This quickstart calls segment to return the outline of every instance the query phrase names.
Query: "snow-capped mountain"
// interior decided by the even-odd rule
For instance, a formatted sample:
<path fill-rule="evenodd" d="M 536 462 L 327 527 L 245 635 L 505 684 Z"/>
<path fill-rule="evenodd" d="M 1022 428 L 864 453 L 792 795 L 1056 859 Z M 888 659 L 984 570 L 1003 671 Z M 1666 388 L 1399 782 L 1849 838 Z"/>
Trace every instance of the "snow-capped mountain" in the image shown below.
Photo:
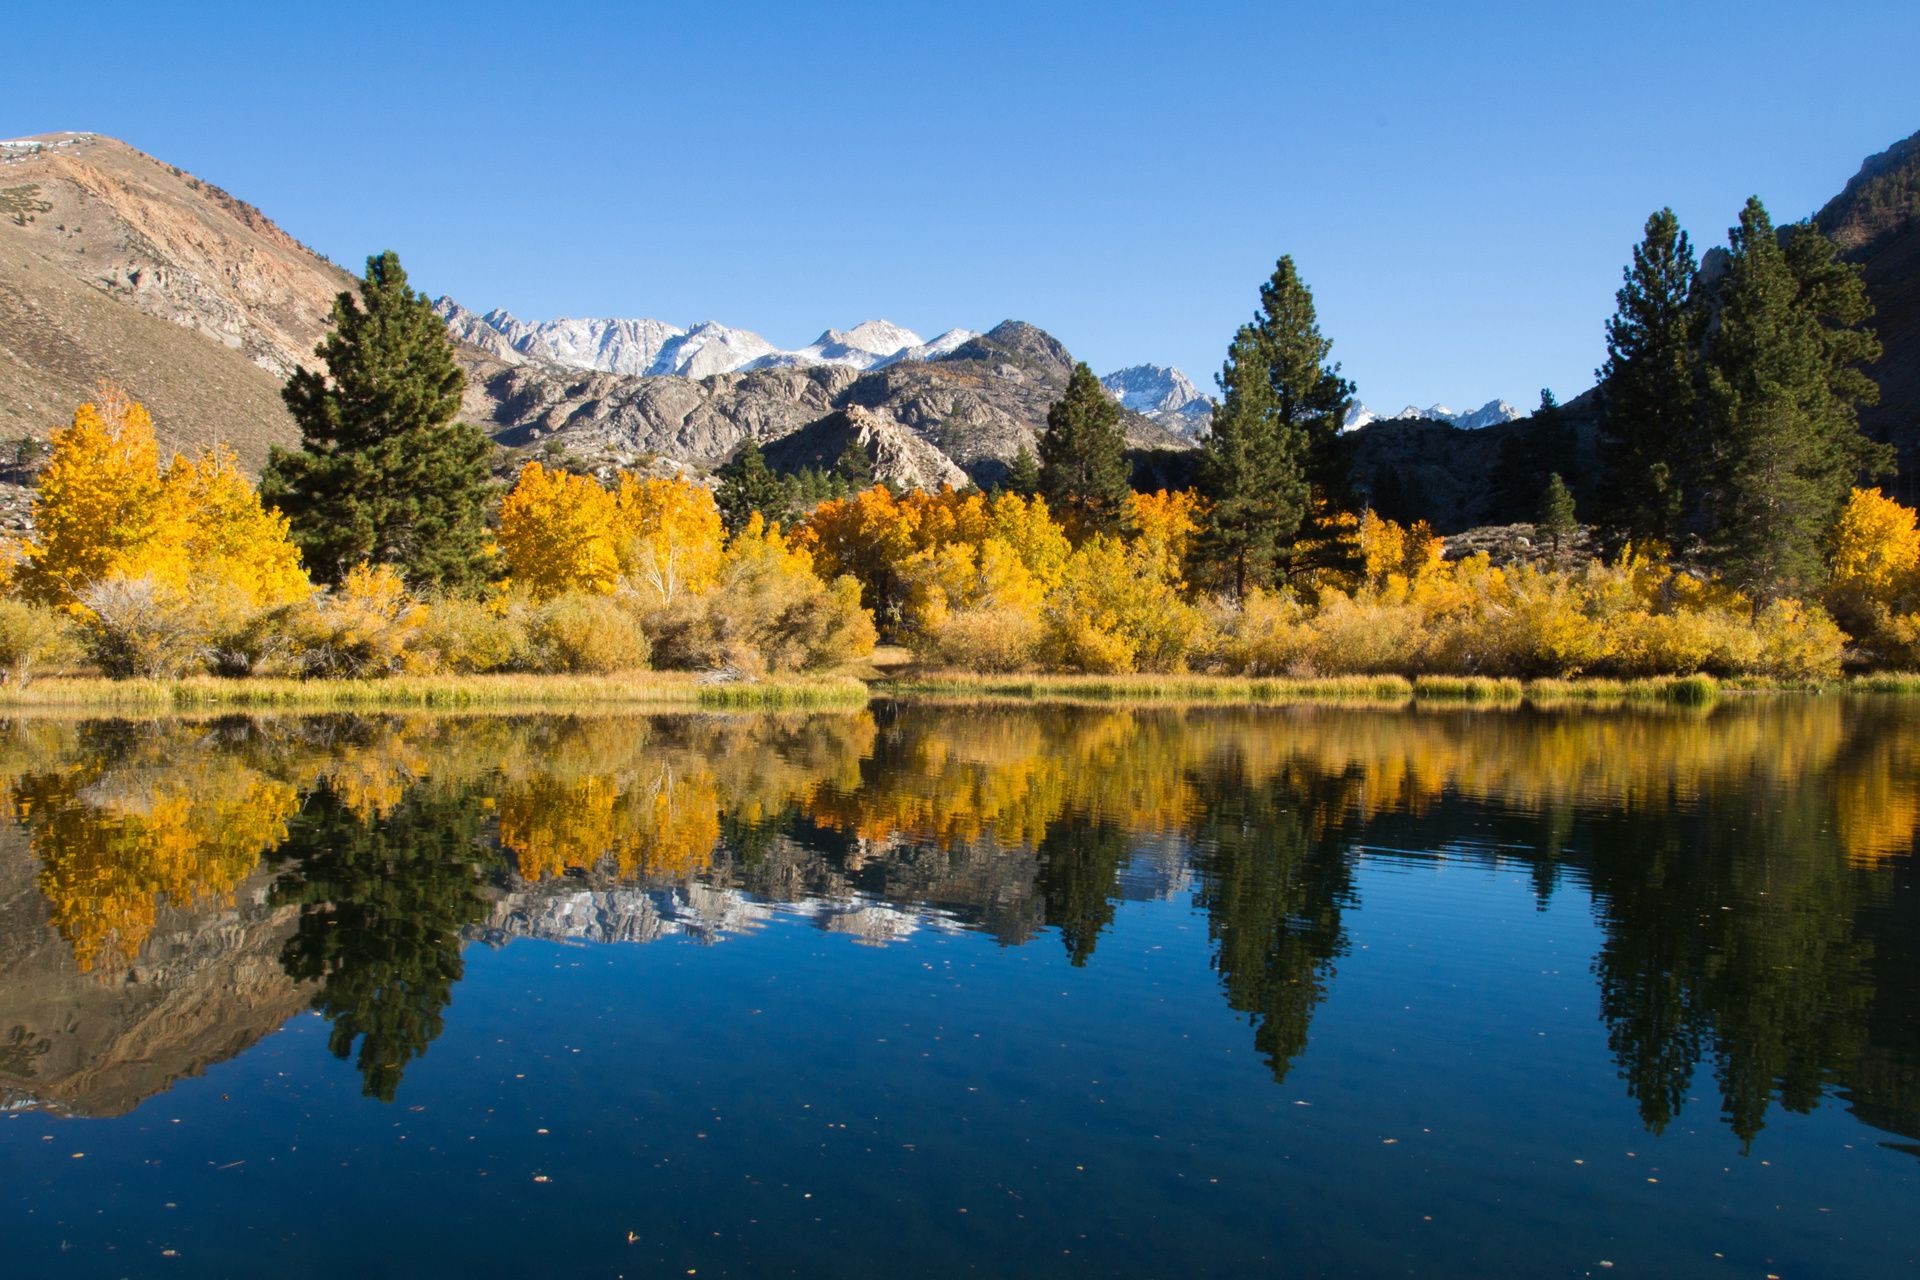
<path fill-rule="evenodd" d="M 1425 408 L 1410 404 L 1392 415 L 1378 415 L 1363 404 L 1356 402 L 1349 409 L 1343 429 L 1349 431 L 1356 430 L 1373 422 L 1385 420 L 1424 419 L 1445 422 L 1462 429 L 1478 429 L 1514 420 L 1526 415 L 1504 400 L 1495 399 L 1474 410 L 1458 412 L 1443 404 L 1436 403 Z"/>
<path fill-rule="evenodd" d="M 697 378 L 752 369 L 835 365 L 871 370 L 904 360 L 925 360 L 947 354 L 978 335 L 969 329 L 954 329 L 925 342 L 914 332 L 884 320 L 869 320 L 845 331 L 828 329 L 808 347 L 783 351 L 758 333 L 706 321 L 686 329 L 654 319 L 562 319 L 529 323 L 501 309 L 478 315 L 445 296 L 434 305 L 455 336 L 513 364 L 530 361 L 577 369 L 637 375 Z"/>
<path fill-rule="evenodd" d="M 1156 364 L 1141 364 L 1116 371 L 1103 377 L 1100 382 L 1123 406 L 1153 419 L 1177 434 L 1190 438 L 1202 435 L 1211 419 L 1212 403 L 1180 369 Z"/>

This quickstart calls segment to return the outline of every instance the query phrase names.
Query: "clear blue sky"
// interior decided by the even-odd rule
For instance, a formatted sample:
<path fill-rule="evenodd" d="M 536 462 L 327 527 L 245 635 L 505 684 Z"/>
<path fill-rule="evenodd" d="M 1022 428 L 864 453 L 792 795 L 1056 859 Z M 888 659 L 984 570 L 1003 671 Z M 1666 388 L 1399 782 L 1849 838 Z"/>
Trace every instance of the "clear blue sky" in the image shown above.
<path fill-rule="evenodd" d="M 1291 252 L 1314 291 L 1337 357 L 1376 409 L 1440 400 L 1465 408 L 1498 395 L 1529 405 L 1543 384 L 1567 397 L 1589 385 L 1621 266 L 1649 210 L 1671 203 L 1699 242 L 1719 242 L 1745 196 L 1758 192 L 1780 220 L 1808 215 L 1872 153 L 1920 128 L 1920 3 L 1296 4 L 585 4 L 32 5 L 4 20 L 0 137 L 73 128 L 113 134 L 253 201 L 301 239 L 347 265 L 392 246 L 422 289 L 528 316 L 641 315 L 749 326 L 784 346 L 878 315 L 930 334 L 1020 317 L 1047 328 L 1101 372 L 1143 360 L 1180 364 L 1205 387 L 1276 256 Z"/>

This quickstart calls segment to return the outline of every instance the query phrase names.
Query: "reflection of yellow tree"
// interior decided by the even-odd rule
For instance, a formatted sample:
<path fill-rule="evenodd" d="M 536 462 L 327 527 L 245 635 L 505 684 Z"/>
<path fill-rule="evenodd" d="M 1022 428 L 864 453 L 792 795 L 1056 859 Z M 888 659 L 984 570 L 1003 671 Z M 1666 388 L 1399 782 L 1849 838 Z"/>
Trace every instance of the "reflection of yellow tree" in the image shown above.
<path fill-rule="evenodd" d="M 504 789 L 498 800 L 500 843 L 514 853 L 521 874 L 531 880 L 603 868 L 624 879 L 648 875 L 682 879 L 707 867 L 719 835 L 720 799 L 710 772 L 679 774 L 669 765 L 661 765 L 651 779 L 623 779 L 603 774 L 564 779 L 551 776 L 535 777 Z"/>
<path fill-rule="evenodd" d="M 261 853 L 285 840 L 287 818 L 298 808 L 295 788 L 229 762 L 201 760 L 159 772 L 147 770 L 125 779 L 72 768 L 27 779 L 16 788 L 16 805 L 33 820 L 32 846 L 41 863 L 38 882 L 49 903 L 54 924 L 72 946 L 79 969 L 116 971 L 130 963 L 154 928 L 161 898 L 181 908 L 230 903 L 235 886 L 256 868 Z"/>

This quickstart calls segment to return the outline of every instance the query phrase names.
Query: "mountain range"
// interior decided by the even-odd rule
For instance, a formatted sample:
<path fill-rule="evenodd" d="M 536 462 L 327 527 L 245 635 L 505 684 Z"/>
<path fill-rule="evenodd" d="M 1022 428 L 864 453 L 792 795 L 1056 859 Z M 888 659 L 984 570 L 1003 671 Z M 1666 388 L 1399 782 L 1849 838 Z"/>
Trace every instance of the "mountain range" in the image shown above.
<path fill-rule="evenodd" d="M 288 372 L 312 358 L 335 294 L 355 287 L 352 275 L 298 242 L 253 205 L 131 146 L 96 134 L 66 133 L 0 142 L 0 440 L 41 439 L 108 378 L 148 405 L 165 445 L 189 449 L 222 442 L 258 468 L 270 446 L 295 444 L 298 434 L 277 393 Z M 1021 447 L 1032 448 L 1075 363 L 1064 344 L 1035 326 L 1011 319 L 982 332 L 954 328 L 931 340 L 880 319 L 824 332 L 806 347 L 784 351 L 754 332 L 709 322 L 684 327 L 649 319 L 525 321 L 500 310 L 479 315 L 444 297 L 438 302 L 469 380 L 463 412 L 504 446 L 503 469 L 534 451 L 560 450 L 584 464 L 711 470 L 752 440 L 781 465 L 818 465 L 854 439 L 870 452 L 882 478 L 909 485 L 965 479 L 992 485 Z M 1875 157 L 1816 217 L 1864 272 L 1886 356 L 1873 370 L 1883 397 L 1862 419 L 1870 432 L 1897 445 L 1904 465 L 1898 491 L 1913 501 L 1920 453 L 1920 134 Z M 1436 494 L 1435 516 L 1455 524 L 1477 518 L 1488 458 L 1529 421 L 1499 399 L 1463 414 L 1439 404 L 1383 418 L 1358 405 L 1348 424 L 1372 475 L 1405 469 L 1406 491 Z M 1101 381 L 1121 406 L 1123 431 L 1153 476 L 1179 478 L 1177 458 L 1205 434 L 1213 404 L 1180 369 L 1149 363 L 1111 372 Z M 0 523 L 18 523 L 23 491 L 0 482 Z"/>
<path fill-rule="evenodd" d="M 1474 410 L 1457 412 L 1444 404 L 1437 403 L 1425 408 L 1409 405 L 1391 415 L 1379 415 L 1362 403 L 1355 402 L 1347 414 L 1344 430 L 1354 431 L 1376 422 L 1389 421 L 1422 420 L 1437 422 L 1465 430 L 1476 430 L 1520 419 L 1526 415 L 1504 400 L 1494 399 Z"/>

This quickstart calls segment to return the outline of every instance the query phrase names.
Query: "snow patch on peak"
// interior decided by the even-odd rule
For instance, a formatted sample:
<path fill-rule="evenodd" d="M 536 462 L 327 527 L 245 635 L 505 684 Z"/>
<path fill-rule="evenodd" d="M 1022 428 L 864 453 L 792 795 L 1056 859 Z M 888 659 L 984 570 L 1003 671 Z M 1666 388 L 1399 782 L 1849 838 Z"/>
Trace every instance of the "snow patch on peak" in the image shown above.
<path fill-rule="evenodd" d="M 1118 370 L 1103 377 L 1102 386 L 1126 408 L 1153 419 L 1182 436 L 1193 438 L 1203 434 L 1211 419 L 1212 403 L 1180 369 L 1156 364 L 1142 364 Z"/>
<path fill-rule="evenodd" d="M 838 365 L 867 371 L 900 361 L 938 359 L 979 335 L 968 329 L 953 329 L 928 342 L 913 331 L 883 319 L 866 320 L 845 331 L 829 328 L 809 347 L 784 351 L 757 333 L 707 320 L 685 328 L 654 319 L 560 319 L 530 323 L 501 308 L 478 315 L 445 296 L 433 305 L 456 337 L 510 363 L 539 362 L 575 369 L 634 375 L 698 378 L 761 369 Z"/>
<path fill-rule="evenodd" d="M 1525 415 L 1508 402 L 1497 398 L 1474 410 L 1457 412 L 1443 403 L 1435 403 L 1425 408 L 1410 404 L 1393 415 L 1378 415 L 1362 403 L 1355 402 L 1350 407 L 1342 430 L 1353 431 L 1377 421 L 1414 419 L 1438 421 L 1462 429 L 1474 430 L 1515 420 Z"/>

